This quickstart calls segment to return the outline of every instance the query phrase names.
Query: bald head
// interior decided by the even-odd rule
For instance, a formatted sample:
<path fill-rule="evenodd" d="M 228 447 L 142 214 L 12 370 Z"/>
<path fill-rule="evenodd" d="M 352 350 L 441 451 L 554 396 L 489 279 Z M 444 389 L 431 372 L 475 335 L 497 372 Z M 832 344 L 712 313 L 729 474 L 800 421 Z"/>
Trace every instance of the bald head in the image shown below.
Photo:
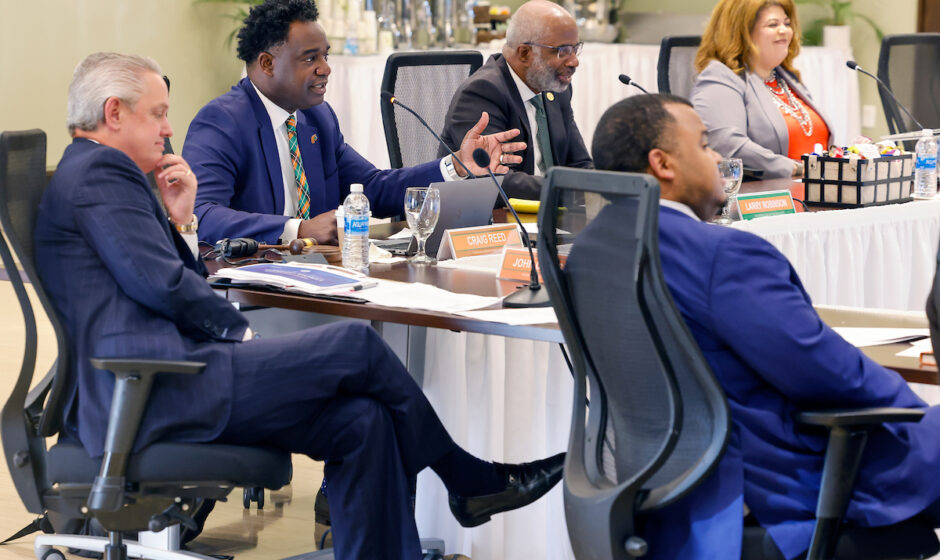
<path fill-rule="evenodd" d="M 530 0 L 518 8 L 508 24 L 506 35 L 506 45 L 514 48 L 527 42 L 533 42 L 544 43 L 544 36 L 550 33 L 553 28 L 564 27 L 576 28 L 575 20 L 567 11 L 557 4 L 546 0 Z"/>
<path fill-rule="evenodd" d="M 558 47 L 573 47 L 579 44 L 579 35 L 576 23 L 571 14 L 555 3 L 545 0 L 530 0 L 518 8 L 509 22 L 503 54 L 507 62 L 521 79 L 536 93 L 546 90 L 559 92 L 567 89 L 578 62 L 577 51 L 572 48 L 562 50 L 560 56 Z"/>

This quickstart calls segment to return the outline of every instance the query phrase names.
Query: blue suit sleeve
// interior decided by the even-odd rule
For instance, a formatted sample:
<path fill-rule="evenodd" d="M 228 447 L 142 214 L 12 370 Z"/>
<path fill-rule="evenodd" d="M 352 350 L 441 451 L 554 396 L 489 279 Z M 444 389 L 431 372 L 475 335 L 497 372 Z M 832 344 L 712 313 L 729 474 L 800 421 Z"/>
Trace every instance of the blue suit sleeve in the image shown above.
<path fill-rule="evenodd" d="M 270 212 L 252 212 L 233 209 L 232 204 L 237 188 L 246 188 L 239 184 L 239 168 L 251 156 L 246 148 L 246 142 L 258 142 L 257 138 L 245 138 L 233 117 L 224 110 L 210 104 L 203 108 L 190 125 L 182 153 L 183 157 L 191 167 L 198 181 L 195 211 L 200 223 L 199 239 L 213 243 L 224 237 L 248 237 L 275 244 L 283 232 L 285 223 L 289 218 L 276 211 L 272 199 Z"/>
<path fill-rule="evenodd" d="M 751 234 L 724 236 L 708 278 L 711 316 L 714 331 L 758 375 L 800 406 L 842 408 L 873 406 L 921 407 L 925 404 L 914 395 L 900 375 L 877 364 L 823 323 L 815 311 L 796 274 L 784 256 L 768 243 Z"/>
<path fill-rule="evenodd" d="M 437 160 L 412 167 L 389 170 L 380 170 L 347 144 L 340 130 L 338 121 L 333 110 L 329 107 L 329 114 L 332 119 L 332 125 L 337 132 L 336 156 L 341 192 L 340 203 L 349 192 L 349 186 L 354 183 L 363 183 L 364 193 L 370 202 L 370 207 L 374 217 L 388 217 L 403 214 L 404 192 L 408 186 L 424 186 L 444 180 Z"/>
<path fill-rule="evenodd" d="M 181 332 L 198 340 L 216 340 L 241 341 L 248 324 L 244 317 L 229 303 L 215 293 L 201 276 L 184 265 L 166 231 L 154 214 L 154 202 L 143 176 L 130 161 L 123 158 L 104 158 L 90 166 L 86 178 L 75 188 L 76 222 L 83 236 L 95 250 L 106 267 L 125 293 L 137 303 L 174 322 Z"/>

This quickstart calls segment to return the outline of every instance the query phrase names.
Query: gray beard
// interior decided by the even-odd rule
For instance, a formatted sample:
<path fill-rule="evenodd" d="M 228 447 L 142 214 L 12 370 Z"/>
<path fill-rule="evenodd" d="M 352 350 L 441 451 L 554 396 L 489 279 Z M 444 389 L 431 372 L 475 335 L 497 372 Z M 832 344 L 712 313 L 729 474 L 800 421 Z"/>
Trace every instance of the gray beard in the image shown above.
<path fill-rule="evenodd" d="M 527 78 L 533 88 L 542 91 L 551 91 L 559 93 L 563 92 L 568 88 L 569 84 L 561 82 L 556 76 L 556 71 L 552 68 L 540 57 L 535 58 L 527 73 Z"/>

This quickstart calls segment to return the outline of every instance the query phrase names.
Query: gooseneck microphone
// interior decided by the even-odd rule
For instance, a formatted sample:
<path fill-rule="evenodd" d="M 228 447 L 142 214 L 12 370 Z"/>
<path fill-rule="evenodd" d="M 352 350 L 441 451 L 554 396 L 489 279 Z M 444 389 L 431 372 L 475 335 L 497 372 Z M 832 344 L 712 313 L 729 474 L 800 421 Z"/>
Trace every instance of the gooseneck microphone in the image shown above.
<path fill-rule="evenodd" d="M 636 87 L 644 93 L 648 94 L 649 92 L 644 88 L 640 85 L 631 79 L 628 75 L 624 74 L 620 74 L 618 78 L 620 82 L 626 85 Z"/>
<path fill-rule="evenodd" d="M 489 168 L 491 159 L 488 153 L 482 148 L 476 148 L 473 153 L 473 159 L 476 165 L 485 169 L 496 186 L 500 195 L 519 227 L 523 242 L 529 252 L 531 265 L 529 285 L 508 296 L 503 299 L 503 306 L 509 308 L 544 307 L 551 305 L 547 291 L 541 289 L 536 263 L 528 235 L 518 215 L 509 202 L 508 197 L 502 187 Z"/>
<path fill-rule="evenodd" d="M 476 175 L 471 172 L 467 167 L 456 155 L 435 131 L 428 124 L 418 113 L 400 101 L 391 93 L 387 91 L 381 91 L 381 98 L 391 104 L 399 106 L 414 116 L 438 141 L 448 152 L 451 155 L 454 162 L 464 169 L 470 178 L 476 178 Z"/>
<path fill-rule="evenodd" d="M 880 79 L 875 75 L 865 70 L 853 60 L 846 61 L 846 66 L 851 69 L 855 70 L 872 78 L 878 83 L 883 90 L 887 92 L 897 105 L 897 106 L 901 108 L 919 129 L 924 129 L 924 128 L 911 113 L 906 106 L 899 101 L 888 86 Z"/>

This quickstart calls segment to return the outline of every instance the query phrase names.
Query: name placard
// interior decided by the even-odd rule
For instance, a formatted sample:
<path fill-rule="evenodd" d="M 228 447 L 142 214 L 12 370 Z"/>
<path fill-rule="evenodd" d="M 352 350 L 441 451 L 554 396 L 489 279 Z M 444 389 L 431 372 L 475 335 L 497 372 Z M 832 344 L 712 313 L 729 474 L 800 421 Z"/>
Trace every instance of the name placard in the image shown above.
<path fill-rule="evenodd" d="M 529 281 L 531 269 L 531 261 L 528 249 L 524 247 L 505 247 L 501 258 L 499 267 L 497 271 L 497 277 L 501 279 Z M 535 265 L 538 273 L 539 281 L 543 282 L 539 266 L 537 252 L 533 251 L 535 258 Z M 559 259 L 560 265 L 563 269 L 568 255 L 563 254 L 559 254 Z"/>
<path fill-rule="evenodd" d="M 530 275 L 532 263 L 530 257 L 528 249 L 524 247 L 505 247 L 500 262 L 499 268 L 497 272 L 497 277 L 503 279 L 527 281 L 530 279 Z M 538 272 L 538 255 L 534 253 L 535 254 L 536 266 Z M 542 281 L 541 275 L 539 271 L 539 281 Z"/>
<path fill-rule="evenodd" d="M 494 224 L 496 225 L 462 228 L 445 230 L 442 242 L 437 255 L 438 260 L 445 260 L 449 258 L 459 258 L 478 255 L 497 253 L 507 246 L 514 245 L 521 245 L 521 237 L 517 225 L 513 224 Z"/>
<path fill-rule="evenodd" d="M 737 201 L 740 214 L 743 220 L 750 220 L 759 217 L 795 213 L 795 209 L 792 196 L 789 190 L 779 190 L 754 193 L 738 194 Z"/>

